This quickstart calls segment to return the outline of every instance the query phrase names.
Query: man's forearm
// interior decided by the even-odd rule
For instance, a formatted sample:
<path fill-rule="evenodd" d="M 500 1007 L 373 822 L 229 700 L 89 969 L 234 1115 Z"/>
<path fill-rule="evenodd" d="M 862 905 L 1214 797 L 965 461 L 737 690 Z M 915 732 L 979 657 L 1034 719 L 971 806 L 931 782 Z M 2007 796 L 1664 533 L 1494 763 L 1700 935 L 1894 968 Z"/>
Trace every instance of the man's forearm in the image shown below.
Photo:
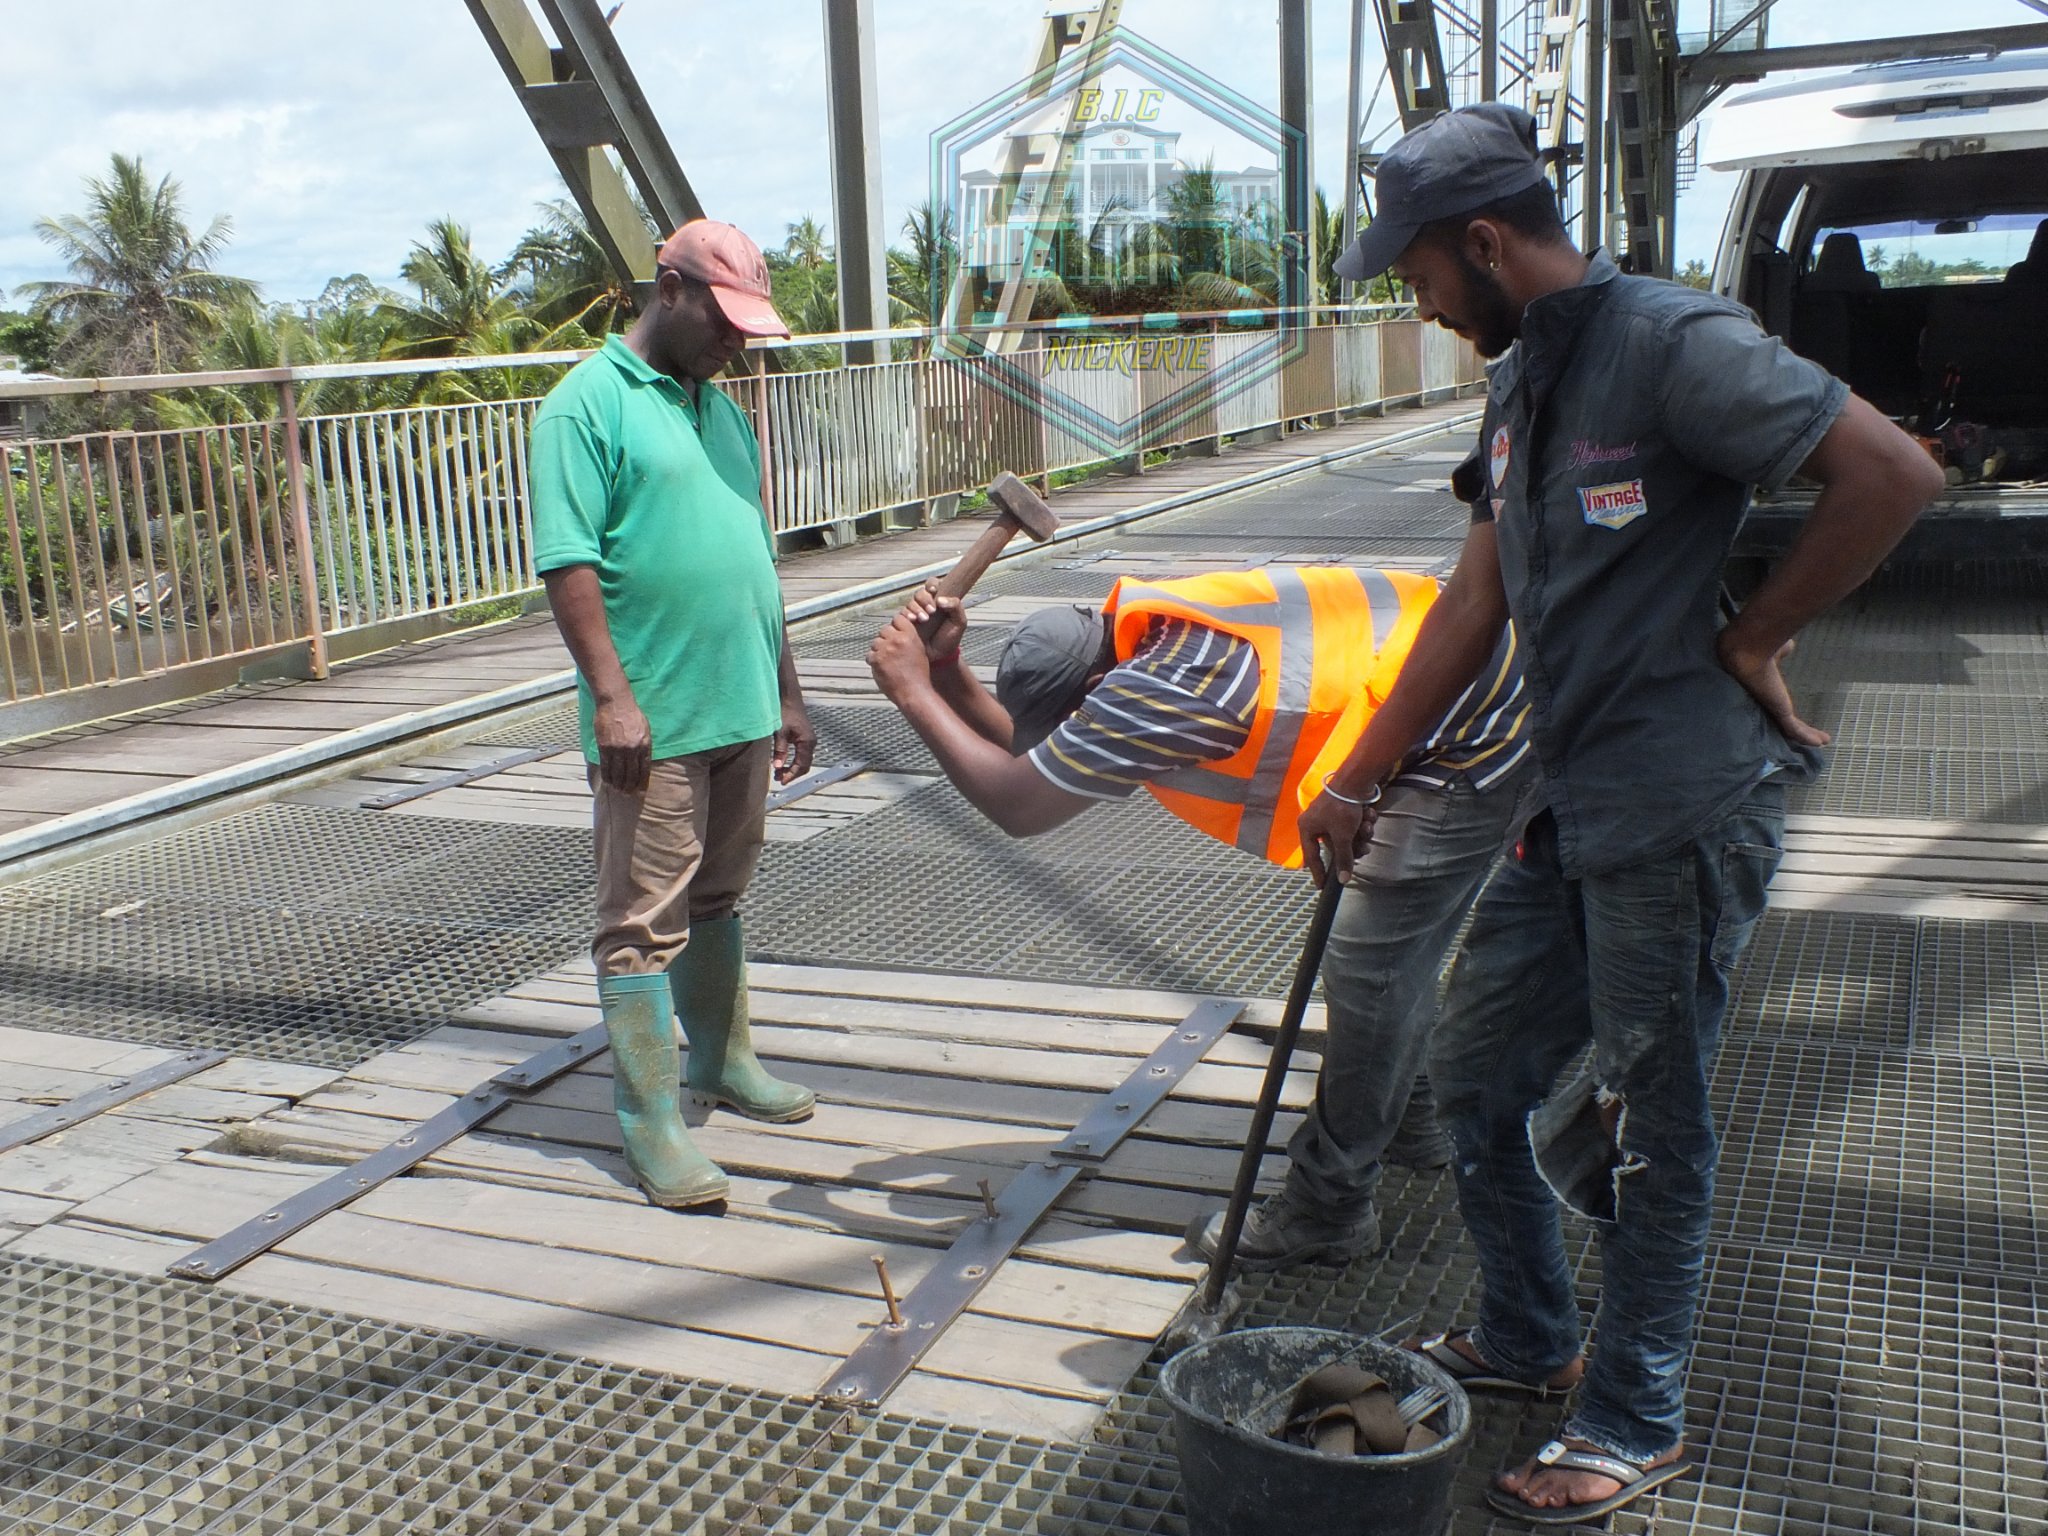
<path fill-rule="evenodd" d="M 1855 397 L 1808 464 L 1808 471 L 1824 485 L 1795 543 L 1723 635 L 1724 646 L 1759 655 L 1773 655 L 1805 625 L 1867 580 L 1943 485 L 1941 472 L 1919 446 L 1862 400 Z"/>
<path fill-rule="evenodd" d="M 554 619 L 574 662 L 595 701 L 601 703 L 631 698 L 631 690 L 610 634 L 604 608 L 602 590 L 595 566 L 579 565 L 543 572 L 543 580 Z"/>
<path fill-rule="evenodd" d="M 793 705 L 801 708 L 803 703 L 802 690 L 796 661 L 785 618 L 782 634 L 782 640 L 778 670 L 778 684 L 780 700 L 785 707 Z"/>
<path fill-rule="evenodd" d="M 1357 799 L 1387 777 L 1414 746 L 1426 739 L 1490 660 L 1508 619 L 1492 526 L 1482 524 L 1469 534 L 1456 571 L 1424 619 L 1392 690 L 1373 716 L 1343 765 L 1332 775 L 1332 785 L 1342 794 Z"/>
<path fill-rule="evenodd" d="M 1020 838 L 1041 833 L 1071 816 L 1077 806 L 1061 804 L 1062 797 L 1050 793 L 1033 768 L 976 732 L 932 686 L 906 691 L 894 702 L 931 751 L 949 780 L 976 809 L 1008 834 Z M 1022 785 L 1017 781 L 1021 772 L 1030 776 Z"/>
<path fill-rule="evenodd" d="M 1013 723 L 1009 715 L 963 661 L 957 660 L 949 665 L 935 665 L 932 672 L 934 687 L 948 707 L 979 736 L 1007 753 L 1012 743 Z"/>

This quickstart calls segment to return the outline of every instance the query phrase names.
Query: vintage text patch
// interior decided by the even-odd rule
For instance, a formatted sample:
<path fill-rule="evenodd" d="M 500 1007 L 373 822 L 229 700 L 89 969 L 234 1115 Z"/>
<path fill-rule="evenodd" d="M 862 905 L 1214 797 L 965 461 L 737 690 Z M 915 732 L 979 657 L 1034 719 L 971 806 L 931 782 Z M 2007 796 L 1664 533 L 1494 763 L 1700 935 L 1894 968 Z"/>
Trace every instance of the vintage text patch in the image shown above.
<path fill-rule="evenodd" d="M 1589 524 L 1611 528 L 1620 528 L 1648 511 L 1642 479 L 1628 481 L 1577 488 L 1585 520 Z"/>

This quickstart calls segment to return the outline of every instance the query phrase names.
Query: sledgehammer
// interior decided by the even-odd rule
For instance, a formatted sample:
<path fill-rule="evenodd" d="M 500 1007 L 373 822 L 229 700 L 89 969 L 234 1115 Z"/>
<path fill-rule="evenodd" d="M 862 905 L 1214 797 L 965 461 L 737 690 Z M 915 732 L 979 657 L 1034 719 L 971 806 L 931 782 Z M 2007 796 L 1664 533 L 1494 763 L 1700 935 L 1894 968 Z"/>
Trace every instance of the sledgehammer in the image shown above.
<path fill-rule="evenodd" d="M 1051 539 L 1059 526 L 1059 520 L 1047 503 L 1014 474 L 1004 471 L 988 486 L 988 495 L 999 511 L 997 516 L 935 587 L 939 596 L 958 598 L 965 597 L 1020 529 L 1040 544 Z"/>

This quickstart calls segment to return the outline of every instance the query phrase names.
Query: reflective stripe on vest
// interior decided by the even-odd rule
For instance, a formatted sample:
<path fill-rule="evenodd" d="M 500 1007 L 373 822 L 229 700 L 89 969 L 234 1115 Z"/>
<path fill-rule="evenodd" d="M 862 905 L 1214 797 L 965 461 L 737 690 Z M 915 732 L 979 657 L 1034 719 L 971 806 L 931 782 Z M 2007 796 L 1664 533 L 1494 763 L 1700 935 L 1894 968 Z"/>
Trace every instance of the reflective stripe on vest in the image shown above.
<path fill-rule="evenodd" d="M 1221 762 L 1182 769 L 1148 787 L 1168 810 L 1213 836 L 1285 867 L 1300 864 L 1297 823 L 1303 773 L 1337 747 L 1347 752 L 1379 700 L 1367 698 L 1372 684 L 1395 671 L 1438 587 L 1427 577 L 1345 567 L 1307 567 L 1219 573 L 1155 583 L 1121 580 L 1106 605 L 1118 660 L 1130 660 L 1154 617 L 1181 617 L 1252 643 L 1262 667 L 1258 705 L 1246 744 Z M 1400 657 L 1388 649 L 1398 631 Z M 1340 725 L 1349 739 L 1332 741 Z"/>

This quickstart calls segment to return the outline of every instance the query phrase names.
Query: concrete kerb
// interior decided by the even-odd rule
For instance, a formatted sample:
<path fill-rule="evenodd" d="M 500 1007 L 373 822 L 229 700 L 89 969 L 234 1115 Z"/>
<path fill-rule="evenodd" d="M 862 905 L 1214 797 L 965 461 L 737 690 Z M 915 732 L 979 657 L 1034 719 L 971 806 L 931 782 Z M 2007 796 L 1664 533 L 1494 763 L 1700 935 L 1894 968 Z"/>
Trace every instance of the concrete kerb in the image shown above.
<path fill-rule="evenodd" d="M 503 714 L 512 722 L 541 712 L 574 687 L 574 672 L 564 670 L 469 698 L 408 713 L 63 816 L 0 837 L 0 886 L 78 859 L 267 801 L 282 787 L 304 788 L 460 741 L 480 718 Z M 1275 466 L 1060 528 L 1049 545 L 1068 544 L 1181 508 L 1259 488 L 1349 460 L 1383 454 L 1470 425 L 1481 414 L 1475 410 L 1381 438 Z M 952 568 L 947 558 L 786 606 L 787 621 L 797 623 L 906 591 Z M 1002 562 L 1044 554 L 1047 544 L 1006 550 Z"/>

